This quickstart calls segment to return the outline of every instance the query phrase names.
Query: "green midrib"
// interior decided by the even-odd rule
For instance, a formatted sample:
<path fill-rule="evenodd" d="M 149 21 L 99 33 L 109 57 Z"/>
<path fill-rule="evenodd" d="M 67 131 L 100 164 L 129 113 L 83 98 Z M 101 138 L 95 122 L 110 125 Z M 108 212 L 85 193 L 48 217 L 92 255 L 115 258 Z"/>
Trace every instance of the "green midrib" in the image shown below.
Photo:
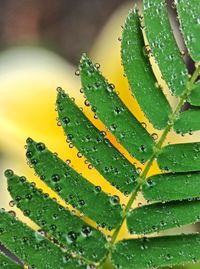
<path fill-rule="evenodd" d="M 154 148 L 154 152 L 148 162 L 144 170 L 141 175 L 138 179 L 138 183 L 127 204 L 124 210 L 122 221 L 120 222 L 118 226 L 115 230 L 113 234 L 112 238 L 110 242 L 109 250 L 107 255 L 100 263 L 96 268 L 103 268 L 104 263 L 111 253 L 112 249 L 119 234 L 121 230 L 123 224 L 126 219 L 128 213 L 138 193 L 145 182 L 148 173 L 151 167 L 153 162 L 159 154 L 161 152 L 163 144 L 167 136 L 179 114 L 180 109 L 186 100 L 187 100 L 188 96 L 192 90 L 195 82 L 200 72 L 200 62 L 196 64 L 196 68 L 188 83 L 186 88 L 182 95 L 176 108 L 172 115 L 169 116 L 169 121 L 160 138 Z"/>

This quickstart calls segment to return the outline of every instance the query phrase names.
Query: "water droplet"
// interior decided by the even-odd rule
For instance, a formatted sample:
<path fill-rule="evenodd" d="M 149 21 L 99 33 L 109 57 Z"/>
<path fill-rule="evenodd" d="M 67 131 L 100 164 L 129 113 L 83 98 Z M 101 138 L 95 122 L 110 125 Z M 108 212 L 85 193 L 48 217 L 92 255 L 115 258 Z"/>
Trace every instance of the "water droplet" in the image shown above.
<path fill-rule="evenodd" d="M 11 207 L 14 207 L 15 205 L 15 203 L 12 199 L 9 203 L 10 208 Z"/>
<path fill-rule="evenodd" d="M 26 177 L 24 176 L 20 176 L 20 182 L 23 183 L 26 181 Z"/>
<path fill-rule="evenodd" d="M 119 115 L 123 110 L 123 108 L 118 107 L 117 106 L 114 110 L 115 115 Z"/>
<path fill-rule="evenodd" d="M 42 151 L 46 149 L 44 148 L 46 148 L 44 143 L 40 142 L 36 144 L 36 146 L 37 150 Z"/>
<path fill-rule="evenodd" d="M 115 131 L 117 128 L 116 124 L 112 123 L 114 124 L 111 124 L 110 129 L 111 131 Z"/>
<path fill-rule="evenodd" d="M 114 84 L 108 84 L 107 89 L 108 92 L 112 93 L 115 88 Z"/>
<path fill-rule="evenodd" d="M 95 186 L 94 190 L 95 188 L 95 192 L 99 193 L 100 191 L 101 193 L 101 187 L 99 186 Z"/>
<path fill-rule="evenodd" d="M 32 199 L 32 195 L 33 194 L 29 193 L 25 195 L 25 197 L 27 200 L 31 200 Z"/>
<path fill-rule="evenodd" d="M 23 210 L 25 216 L 30 216 L 31 213 L 30 210 L 26 209 L 27 210 Z"/>
<path fill-rule="evenodd" d="M 85 201 L 83 200 L 79 200 L 78 202 L 80 206 L 84 206 L 85 205 Z"/>
<path fill-rule="evenodd" d="M 92 106 L 91 110 L 94 112 L 98 111 L 97 110 L 97 107 L 93 106 Z"/>
<path fill-rule="evenodd" d="M 151 135 L 154 140 L 156 141 L 158 138 L 158 134 L 154 133 L 151 134 L 153 135 Z"/>
<path fill-rule="evenodd" d="M 99 63 L 95 63 L 95 66 L 98 70 L 100 68 L 100 64 Z"/>
<path fill-rule="evenodd" d="M 58 174 L 54 174 L 54 176 L 53 174 L 51 178 L 53 182 L 58 182 L 60 180 L 60 176 Z"/>
<path fill-rule="evenodd" d="M 57 124 L 59 127 L 62 125 L 60 121 L 58 119 Z"/>
<path fill-rule="evenodd" d="M 57 225 L 52 224 L 50 227 L 51 230 L 54 231 L 55 231 L 57 227 L 55 226 Z"/>
<path fill-rule="evenodd" d="M 29 159 L 32 158 L 33 154 L 32 151 L 28 150 L 26 153 L 26 157 Z"/>
<path fill-rule="evenodd" d="M 82 156 L 83 156 L 81 152 L 78 152 L 77 155 L 78 158 L 82 158 Z"/>
<path fill-rule="evenodd" d="M 74 243 L 77 239 L 77 234 L 75 232 L 71 231 L 70 231 L 67 236 L 68 241 L 72 243 L 73 241 Z"/>
<path fill-rule="evenodd" d="M 69 148 L 73 148 L 74 146 L 71 142 L 69 145 Z"/>
<path fill-rule="evenodd" d="M 40 242 L 40 241 L 44 240 L 45 231 L 44 233 L 43 230 L 39 230 L 35 232 L 35 236 L 36 240 Z"/>
<path fill-rule="evenodd" d="M 32 144 L 33 142 L 33 140 L 29 137 L 28 139 L 27 137 L 26 143 L 28 144 Z"/>
<path fill-rule="evenodd" d="M 141 145 L 139 149 L 140 151 L 145 152 L 146 150 L 146 149 L 145 145 Z"/>
<path fill-rule="evenodd" d="M 69 165 L 71 162 L 70 158 L 69 160 L 68 158 L 66 161 L 66 165 L 67 163 Z"/>
<path fill-rule="evenodd" d="M 92 163 L 91 165 L 90 163 L 88 166 L 88 170 L 89 168 L 91 170 L 93 167 Z"/>
<path fill-rule="evenodd" d="M 78 68 L 75 72 L 75 75 L 78 76 L 80 75 L 80 72 Z"/>
<path fill-rule="evenodd" d="M 145 129 L 147 126 L 147 124 L 145 122 L 141 122 L 142 125 Z"/>
<path fill-rule="evenodd" d="M 110 197 L 111 204 L 115 205 L 118 204 L 119 204 L 120 200 L 118 196 L 117 195 L 113 195 L 115 196 Z"/>
<path fill-rule="evenodd" d="M 137 174 L 140 174 L 142 172 L 142 168 L 138 167 L 136 169 Z"/>
<path fill-rule="evenodd" d="M 35 163 L 36 165 L 38 161 L 36 159 L 32 159 L 31 162 L 31 164 L 35 165 Z"/>
<path fill-rule="evenodd" d="M 168 254 L 165 256 L 166 260 L 171 260 L 173 257 L 169 254 Z"/>
<path fill-rule="evenodd" d="M 85 105 L 85 106 L 89 107 L 90 105 L 89 101 L 86 99 L 84 103 Z"/>
<path fill-rule="evenodd" d="M 84 236 L 86 237 L 90 236 L 92 232 L 90 226 L 84 226 L 81 231 Z"/>
<path fill-rule="evenodd" d="M 13 176 L 14 174 L 14 173 L 11 169 L 7 169 L 4 173 L 5 176 L 8 177 L 8 178 Z"/>
<path fill-rule="evenodd" d="M 16 212 L 12 210 L 8 211 L 8 212 L 11 216 L 16 217 Z"/>

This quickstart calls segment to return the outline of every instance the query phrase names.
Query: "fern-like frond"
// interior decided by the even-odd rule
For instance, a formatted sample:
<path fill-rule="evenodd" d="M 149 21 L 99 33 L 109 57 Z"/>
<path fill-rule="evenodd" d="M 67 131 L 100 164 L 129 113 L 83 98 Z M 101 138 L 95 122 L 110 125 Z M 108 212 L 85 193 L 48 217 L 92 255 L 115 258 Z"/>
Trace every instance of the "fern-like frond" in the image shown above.
<path fill-rule="evenodd" d="M 200 130 L 199 120 L 200 90 L 198 79 L 200 71 L 200 49 L 198 40 L 200 11 L 198 1 L 193 0 L 189 1 L 183 0 L 175 1 L 179 16 L 181 29 L 187 48 L 195 63 L 195 70 L 190 77 L 175 40 L 168 16 L 165 0 L 143 0 L 143 10 L 138 11 L 136 7 L 130 12 L 123 28 L 121 53 L 123 66 L 133 94 L 147 118 L 155 129 L 155 133 L 160 129 L 159 138 L 157 142 L 139 120 L 133 115 L 122 101 L 115 87 L 103 77 L 99 69 L 84 53 L 81 59 L 79 69 L 84 94 L 86 98 L 85 105 L 91 107 L 95 117 L 99 119 L 128 153 L 143 165 L 141 171 L 124 156 L 108 138 L 107 133 L 97 129 L 83 113 L 82 109 L 77 106 L 73 99 L 59 87 L 56 102 L 60 124 L 63 128 L 69 146 L 78 148 L 78 157 L 84 156 L 89 168 L 95 168 L 112 186 L 116 194 L 110 194 L 101 189 L 101 184 L 94 185 L 48 149 L 43 142 L 38 143 L 28 138 L 26 155 L 29 164 L 44 183 L 58 195 L 60 200 L 53 199 L 24 177 L 18 177 L 11 169 L 5 172 L 8 182 L 8 189 L 16 206 L 41 229 L 35 231 L 4 210 L 0 210 L 0 242 L 25 264 L 35 269 L 84 269 L 103 268 L 108 257 L 117 269 L 140 269 L 200 262 L 200 234 L 162 236 L 161 232 L 173 228 L 181 229 L 182 225 L 197 223 L 200 219 L 200 190 L 199 186 L 200 166 L 200 142 L 186 143 L 166 143 L 167 135 L 173 130 L 182 135 Z M 163 78 L 172 95 L 177 95 L 178 104 L 174 108 L 165 95 L 151 65 L 153 56 Z M 0 254 L 0 268 L 22 268 L 3 255 Z M 117 243 L 119 234 L 125 225 L 129 233 L 137 235 L 138 239 L 124 239 Z M 146 200 L 145 205 L 131 208 L 140 192 Z M 160 170 L 158 174 L 152 175 L 151 169 L 156 162 Z M 192 107 L 184 112 L 184 105 L 188 101 Z M 128 200 L 127 204 L 123 204 L 118 195 L 120 191 L 123 201 Z M 149 234 L 155 232 L 159 235 L 153 237 Z"/>

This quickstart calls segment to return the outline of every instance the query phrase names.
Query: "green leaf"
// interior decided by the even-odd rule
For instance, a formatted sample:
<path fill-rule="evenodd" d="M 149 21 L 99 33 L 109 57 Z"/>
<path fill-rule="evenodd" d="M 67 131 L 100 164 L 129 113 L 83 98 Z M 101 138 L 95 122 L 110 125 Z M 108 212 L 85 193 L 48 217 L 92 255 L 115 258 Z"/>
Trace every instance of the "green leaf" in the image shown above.
<path fill-rule="evenodd" d="M 188 79 L 188 74 L 179 50 L 175 40 L 173 34 L 168 17 L 165 1 L 163 0 L 144 0 L 143 3 L 144 23 L 145 27 L 145 32 L 153 54 L 159 67 L 161 72 L 164 79 L 168 85 L 173 95 L 179 96 L 182 95 L 183 91 L 185 90 Z"/>
<path fill-rule="evenodd" d="M 82 269 L 86 269 L 86 265 L 82 265 L 79 261 L 74 258 L 70 257 L 68 254 L 63 252 L 60 248 L 44 237 L 39 233 L 34 231 L 24 224 L 8 214 L 8 213 L 1 210 L 0 213 L 0 241 L 21 260 L 26 264 L 28 264 L 35 269 L 42 269 L 40 268 L 49 269 L 53 269 L 57 268 L 62 269 L 75 269 L 77 268 Z"/>
<path fill-rule="evenodd" d="M 177 0 L 176 3 L 177 10 L 180 23 L 180 28 L 184 38 L 188 51 L 191 56 L 193 60 L 197 62 L 200 61 L 200 44 L 199 40 L 200 26 L 200 8 L 199 1 L 197 0 Z"/>
<path fill-rule="evenodd" d="M 178 265 L 196 262 L 200 260 L 200 254 L 199 250 L 200 240 L 200 236 L 195 234 L 191 235 L 171 236 L 149 238 L 135 239 L 125 240 L 118 243 L 115 247 L 112 254 L 112 260 L 116 267 L 122 269 L 137 269 L 156 268 L 160 266 L 167 266 Z"/>
<path fill-rule="evenodd" d="M 153 201 L 159 201 L 163 202 L 165 201 L 180 200 L 193 198 L 198 197 L 200 197 L 199 180 L 200 182 L 200 173 L 198 172 L 194 172 L 192 173 L 176 173 L 160 174 L 153 176 L 149 177 L 144 185 L 143 184 L 142 192 L 146 200 Z"/>
<path fill-rule="evenodd" d="M 12 210 L 9 214 L 0 209 L 0 242 L 20 261 L 32 269 L 76 269 L 110 268 L 108 261 L 112 259 L 116 269 L 156 268 L 200 261 L 200 234 L 191 235 L 156 237 L 145 238 L 145 234 L 156 232 L 200 221 L 200 193 L 199 189 L 200 161 L 200 142 L 183 144 L 166 145 L 168 135 L 173 128 L 182 133 L 198 130 L 198 107 L 182 113 L 186 101 L 199 106 L 198 79 L 200 72 L 200 63 L 195 63 L 195 71 L 189 76 L 172 32 L 166 8 L 166 0 L 143 0 L 143 14 L 138 15 L 136 7 L 129 15 L 123 28 L 122 49 L 122 60 L 129 83 L 141 109 L 155 128 L 164 130 L 158 134 L 159 138 L 157 142 L 128 109 L 119 97 L 112 84 L 107 81 L 99 71 L 99 65 L 94 65 L 86 55 L 82 57 L 79 68 L 86 99 L 85 104 L 95 113 L 94 118 L 99 117 L 109 132 L 112 132 L 118 142 L 142 164 L 147 164 L 142 168 L 138 169 L 129 161 L 125 157 L 108 139 L 107 133 L 96 128 L 83 113 L 83 109 L 76 106 L 74 98 L 70 98 L 62 89 L 58 88 L 57 104 L 59 120 L 58 125 L 62 125 L 70 148 L 75 146 L 79 150 L 77 157 L 86 156 L 89 170 L 93 167 L 113 186 L 120 197 L 106 193 L 100 182 L 96 186 L 74 170 L 54 153 L 50 152 L 43 143 L 36 143 L 31 138 L 27 140 L 27 153 L 28 163 L 48 188 L 50 192 L 55 191 L 52 199 L 33 183 L 29 183 L 25 177 L 17 177 L 12 170 L 7 170 L 5 174 L 8 179 L 8 188 L 13 198 L 11 206 L 16 204 L 39 228 L 38 232 L 33 230 L 18 220 Z M 162 78 L 167 84 L 173 95 L 180 96 L 172 110 L 161 88 L 161 84 L 154 72 L 153 61 L 160 69 Z M 124 228 L 128 232 L 139 235 L 137 239 L 123 240 L 119 243 Z M 146 199 L 155 202 L 138 208 L 134 208 L 143 193 Z M 180 19 L 184 31 L 184 23 L 197 20 L 196 9 L 191 11 L 194 18 L 188 18 L 184 15 Z M 157 163 L 160 169 L 173 173 L 150 176 L 158 169 Z M 189 38 L 197 34 L 196 29 L 190 29 Z"/>
<path fill-rule="evenodd" d="M 49 198 L 46 194 L 42 193 L 39 189 L 35 188 L 33 183 L 28 183 L 24 177 L 18 177 L 17 175 L 13 175 L 10 177 L 8 177 L 8 187 L 13 200 L 16 204 L 24 213 L 24 214 L 30 218 L 53 237 L 69 249 L 79 253 L 84 257 L 89 260 L 100 261 L 106 254 L 107 250 L 105 246 L 107 241 L 103 235 L 99 231 L 94 229 L 78 217 L 74 215 L 69 211 L 61 206 L 55 201 Z"/>
<path fill-rule="evenodd" d="M 146 130 L 136 118 L 130 112 L 119 98 L 113 88 L 112 84 L 109 84 L 94 65 L 92 63 L 86 55 L 83 55 L 80 64 L 80 72 L 82 85 L 86 96 L 88 100 L 96 114 L 100 119 L 109 129 L 115 136 L 118 140 L 129 152 L 133 156 L 134 156 L 143 163 L 147 161 L 152 154 L 152 148 L 154 144 L 153 138 L 149 134 Z"/>
<path fill-rule="evenodd" d="M 59 117 L 66 135 L 71 136 L 71 141 L 79 150 L 93 165 L 111 184 L 124 193 L 127 194 L 134 190 L 137 184 L 136 181 L 138 174 L 134 166 L 115 148 L 111 144 L 107 138 L 96 128 L 92 124 L 82 112 L 78 108 L 75 104 L 65 93 L 61 91 L 58 95 L 57 101 Z"/>
<path fill-rule="evenodd" d="M 198 109 L 192 109 L 185 111 L 181 113 L 179 117 L 176 121 L 174 125 L 174 130 L 178 133 L 184 134 L 189 133 L 193 133 L 191 132 L 200 130 L 200 110 Z"/>
<path fill-rule="evenodd" d="M 161 152 L 158 156 L 157 161 L 160 168 L 162 170 L 174 172 L 186 172 L 199 171 L 200 169 L 200 141 L 195 143 L 179 144 L 169 145 L 163 148 Z"/>
<path fill-rule="evenodd" d="M 20 268 L 22 269 L 23 267 L 17 264 L 8 257 L 6 256 L 0 251 L 0 268 L 3 269 L 20 269 Z"/>
<path fill-rule="evenodd" d="M 154 75 L 149 62 L 148 55 L 152 52 L 148 48 L 144 43 L 143 37 L 140 26 L 139 18 L 136 10 L 134 8 L 130 13 L 127 19 L 123 30 L 121 51 L 123 66 L 128 79 L 129 83 L 134 94 L 143 111 L 150 121 L 156 128 L 161 129 L 167 125 L 168 119 L 169 114 L 171 114 L 171 108 Z"/>
<path fill-rule="evenodd" d="M 189 98 L 188 98 L 190 103 L 195 106 L 200 106 L 200 82 L 197 82 L 193 85 L 195 85 L 189 96 Z"/>
<path fill-rule="evenodd" d="M 176 201 L 174 202 L 162 203 L 158 203 L 150 205 L 143 206 L 135 209 L 130 212 L 127 218 L 127 226 L 131 234 L 146 234 L 160 231 L 176 227 L 180 227 L 186 224 L 192 224 L 198 222 L 200 219 L 200 201 Z"/>
<path fill-rule="evenodd" d="M 69 166 L 56 155 L 51 152 L 47 149 L 43 143 L 35 143 L 32 139 L 28 139 L 27 146 L 27 152 L 26 154 L 31 164 L 36 172 L 42 180 L 62 197 L 66 202 L 70 204 L 84 214 L 98 223 L 99 225 L 104 226 L 111 230 L 118 224 L 121 219 L 121 214 L 122 210 L 117 197 L 108 196 L 107 194 L 103 192 L 99 186 L 95 186 L 84 178 Z"/>

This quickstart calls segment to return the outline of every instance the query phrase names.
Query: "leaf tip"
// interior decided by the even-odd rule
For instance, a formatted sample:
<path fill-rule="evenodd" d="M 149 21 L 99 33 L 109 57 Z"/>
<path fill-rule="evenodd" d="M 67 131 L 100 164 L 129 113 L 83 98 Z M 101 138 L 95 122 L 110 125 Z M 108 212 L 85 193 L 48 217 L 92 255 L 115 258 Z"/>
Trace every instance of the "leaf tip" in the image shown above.
<path fill-rule="evenodd" d="M 86 61 L 89 61 L 89 58 L 86 53 L 83 53 L 80 60 L 80 63 L 82 63 Z"/>

